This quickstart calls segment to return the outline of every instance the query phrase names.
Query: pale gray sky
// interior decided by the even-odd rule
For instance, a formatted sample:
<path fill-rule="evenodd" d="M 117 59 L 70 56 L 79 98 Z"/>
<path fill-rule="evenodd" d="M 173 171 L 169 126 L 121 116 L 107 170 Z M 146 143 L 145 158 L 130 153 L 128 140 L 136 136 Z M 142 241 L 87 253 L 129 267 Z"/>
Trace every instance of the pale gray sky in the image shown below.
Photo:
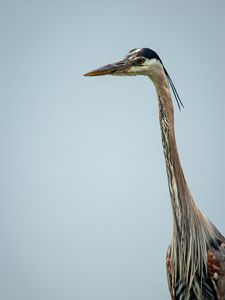
<path fill-rule="evenodd" d="M 177 141 L 182 163 L 190 189 L 200 208 L 221 231 L 225 234 L 225 188 L 224 181 L 225 159 L 225 136 L 224 132 L 225 100 L 224 80 L 225 76 L 225 30 L 224 1 L 195 0 L 187 1 L 120 1 L 50 1 L 10 1 L 1 1 L 0 15 L 1 57 L 0 136 L 1 140 L 0 157 L 1 166 L 0 177 L 0 300 L 110 300 L 169 299 L 165 268 L 165 254 L 172 235 L 172 217 L 159 127 L 156 95 L 152 83 L 145 77 L 118 78 L 114 77 L 86 78 L 81 75 L 94 68 L 121 59 L 131 48 L 148 47 L 154 49 L 162 59 L 174 82 L 185 107 L 181 113 L 175 108 Z"/>

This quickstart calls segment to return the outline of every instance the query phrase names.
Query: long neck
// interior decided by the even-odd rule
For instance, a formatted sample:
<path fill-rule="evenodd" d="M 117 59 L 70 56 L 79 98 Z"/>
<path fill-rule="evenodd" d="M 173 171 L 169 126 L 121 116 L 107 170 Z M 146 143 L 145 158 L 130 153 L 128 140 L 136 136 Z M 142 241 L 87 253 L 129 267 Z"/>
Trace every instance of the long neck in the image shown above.
<path fill-rule="evenodd" d="M 176 144 L 176 141 L 174 127 L 174 113 L 171 95 L 166 75 L 162 66 L 157 64 L 157 68 L 154 73 L 149 76 L 152 80 L 156 88 L 159 106 L 159 114 L 163 148 L 166 165 L 167 176 L 173 214 L 174 226 L 174 233 L 173 238 L 177 239 L 176 242 L 182 252 L 186 246 L 188 240 L 192 238 L 194 234 L 203 236 L 210 231 L 208 219 L 206 219 L 198 209 L 193 200 L 185 179 L 181 165 Z"/>
<path fill-rule="evenodd" d="M 194 214 L 197 212 L 197 208 L 193 201 L 186 182 L 181 165 L 176 144 L 175 134 L 174 127 L 174 114 L 172 101 L 168 83 L 166 76 L 162 68 L 153 81 L 156 87 L 159 105 L 159 114 L 163 148 L 165 158 L 169 189 L 174 218 L 174 225 L 177 231 L 181 232 L 187 229 L 189 223 L 187 219 L 189 214 Z"/>
<path fill-rule="evenodd" d="M 189 190 L 184 176 L 179 157 L 176 142 L 174 128 L 174 115 L 172 99 L 166 75 L 162 66 L 158 64 L 154 72 L 149 74 L 150 79 L 152 80 L 156 88 L 159 106 L 159 114 L 163 148 L 166 165 L 167 176 L 173 214 L 173 238 L 169 249 L 171 280 L 174 291 L 178 278 L 184 279 L 189 292 L 194 280 L 197 285 L 199 277 L 201 282 L 203 277 L 207 275 L 207 250 L 209 249 L 211 242 L 218 239 L 217 231 L 198 209 L 193 200 Z M 201 287 L 199 287 L 198 291 L 201 291 Z"/>
<path fill-rule="evenodd" d="M 173 214 L 173 237 L 170 250 L 171 262 L 171 268 L 173 276 L 172 281 L 175 284 L 177 275 L 183 276 L 186 280 L 187 285 L 191 286 L 191 279 L 195 273 L 201 274 L 202 270 L 207 270 L 207 252 L 211 239 L 215 237 L 214 227 L 211 224 L 198 209 L 193 200 L 189 190 L 184 176 L 179 157 L 176 142 L 174 128 L 174 115 L 172 99 L 166 75 L 162 66 L 158 65 L 156 70 L 152 73 L 148 75 L 156 87 L 159 105 L 159 114 L 163 148 L 166 165 L 167 176 Z"/>

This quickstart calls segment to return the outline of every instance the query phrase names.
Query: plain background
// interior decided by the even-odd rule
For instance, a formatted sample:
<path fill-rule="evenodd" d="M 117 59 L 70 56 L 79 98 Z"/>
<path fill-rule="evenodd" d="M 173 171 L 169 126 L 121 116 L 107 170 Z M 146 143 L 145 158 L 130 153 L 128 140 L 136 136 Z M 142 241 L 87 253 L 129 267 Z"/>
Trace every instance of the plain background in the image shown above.
<path fill-rule="evenodd" d="M 0 130 L 1 145 L 0 150 L 0 300 L 106 300 L 169 299 L 165 268 L 165 254 L 172 235 L 172 217 L 159 127 L 157 101 L 153 84 L 145 77 L 118 78 L 114 77 L 85 78 L 81 75 L 99 66 L 121 59 L 131 48 L 148 47 L 154 49 L 159 54 L 170 74 L 185 106 L 181 113 L 175 106 L 177 142 L 184 171 L 194 198 L 201 209 L 220 230 L 225 234 L 225 188 L 224 179 L 225 161 L 224 106 L 225 92 L 224 86 L 225 70 L 225 1 L 194 0 L 188 1 L 131 1 L 78 1 L 22 1 L 1 1 L 0 16 L 1 47 Z"/>

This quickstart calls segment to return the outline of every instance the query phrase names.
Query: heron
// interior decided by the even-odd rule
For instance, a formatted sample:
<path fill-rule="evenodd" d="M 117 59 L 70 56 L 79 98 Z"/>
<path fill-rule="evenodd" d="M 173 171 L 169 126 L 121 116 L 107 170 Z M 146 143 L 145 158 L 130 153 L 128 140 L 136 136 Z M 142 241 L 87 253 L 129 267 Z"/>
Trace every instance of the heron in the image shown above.
<path fill-rule="evenodd" d="M 174 124 L 174 110 L 172 100 L 172 91 L 179 108 L 180 109 L 184 106 L 178 94 L 174 84 L 162 61 L 156 52 L 148 48 L 134 48 L 121 60 L 104 66 L 84 74 L 84 76 L 98 76 L 102 75 L 125 76 L 143 75 L 148 76 L 155 86 L 158 102 L 162 143 L 167 175 L 168 185 L 172 208 L 173 224 L 173 230 L 171 242 L 166 253 L 166 262 L 167 278 L 170 295 L 172 300 L 225 300 L 225 238 L 219 231 L 200 210 L 194 201 L 186 181 L 181 164 L 176 143 Z"/>

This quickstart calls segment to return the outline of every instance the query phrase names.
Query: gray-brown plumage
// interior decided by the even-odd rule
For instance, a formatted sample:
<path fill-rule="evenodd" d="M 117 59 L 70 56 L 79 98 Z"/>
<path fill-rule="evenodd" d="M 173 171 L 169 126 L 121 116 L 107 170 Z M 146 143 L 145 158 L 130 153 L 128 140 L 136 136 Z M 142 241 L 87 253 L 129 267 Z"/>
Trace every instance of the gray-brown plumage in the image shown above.
<path fill-rule="evenodd" d="M 171 79 L 168 74 L 159 57 L 154 51 L 146 48 L 134 49 L 129 52 L 123 60 L 103 67 L 85 74 L 86 76 L 113 75 L 119 76 L 142 75 L 148 76 L 154 84 L 157 92 L 159 109 L 159 115 L 162 138 L 163 149 L 165 158 L 167 175 L 173 215 L 173 233 L 172 240 L 167 252 L 166 261 L 168 282 L 171 298 L 175 300 L 225 300 L 225 238 L 216 228 L 201 212 L 197 207 L 192 197 L 186 182 L 180 162 L 176 144 L 174 128 L 174 114 L 170 86 L 176 99 L 179 108 L 183 105 L 179 97 Z"/>

